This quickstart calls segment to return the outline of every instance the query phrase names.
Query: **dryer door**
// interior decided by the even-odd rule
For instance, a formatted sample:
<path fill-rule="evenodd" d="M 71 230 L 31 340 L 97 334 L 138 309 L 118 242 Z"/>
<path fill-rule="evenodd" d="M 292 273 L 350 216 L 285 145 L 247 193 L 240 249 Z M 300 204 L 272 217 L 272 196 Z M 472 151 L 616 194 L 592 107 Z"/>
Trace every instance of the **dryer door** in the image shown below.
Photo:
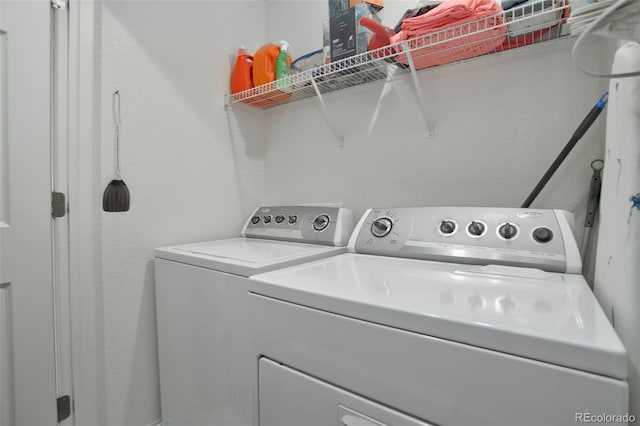
<path fill-rule="evenodd" d="M 433 426 L 433 425 L 383 406 L 349 392 L 263 357 L 259 362 L 259 408 L 261 426 L 296 426 L 303 425 L 314 426 L 318 425 L 327 426 L 333 425 L 342 426 L 390 426 L 394 425 L 411 426 Z"/>

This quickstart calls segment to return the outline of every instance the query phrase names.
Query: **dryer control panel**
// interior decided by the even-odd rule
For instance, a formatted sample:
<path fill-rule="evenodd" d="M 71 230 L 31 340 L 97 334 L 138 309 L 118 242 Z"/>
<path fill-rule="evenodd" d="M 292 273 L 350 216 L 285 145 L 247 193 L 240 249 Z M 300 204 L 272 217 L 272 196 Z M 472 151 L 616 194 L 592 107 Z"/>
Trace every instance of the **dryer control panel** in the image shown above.
<path fill-rule="evenodd" d="M 351 210 L 334 207 L 308 206 L 264 206 L 257 209 L 248 219 L 242 231 L 242 236 L 267 239 L 302 242 L 340 246 L 346 246 L 353 229 L 353 214 Z"/>
<path fill-rule="evenodd" d="M 349 244 L 350 251 L 358 253 L 449 262 L 485 265 L 492 264 L 538 268 L 546 271 L 580 273 L 582 266 L 579 252 L 572 230 L 573 214 L 565 211 L 541 209 L 456 207 L 420 207 L 416 208 L 380 208 L 367 210 L 354 231 Z"/>

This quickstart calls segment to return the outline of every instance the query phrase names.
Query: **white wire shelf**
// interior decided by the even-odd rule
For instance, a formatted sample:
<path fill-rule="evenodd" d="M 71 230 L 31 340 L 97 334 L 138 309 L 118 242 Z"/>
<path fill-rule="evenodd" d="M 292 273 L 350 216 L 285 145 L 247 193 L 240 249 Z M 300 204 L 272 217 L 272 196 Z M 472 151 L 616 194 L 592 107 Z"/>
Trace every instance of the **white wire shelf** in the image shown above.
<path fill-rule="evenodd" d="M 514 49 L 565 36 L 562 28 L 569 11 L 566 0 L 529 0 L 529 1 L 495 15 L 427 34 L 304 71 L 273 82 L 231 95 L 226 96 L 227 105 L 241 103 L 262 108 L 268 108 L 372 82 L 395 77 L 420 70 Z"/>

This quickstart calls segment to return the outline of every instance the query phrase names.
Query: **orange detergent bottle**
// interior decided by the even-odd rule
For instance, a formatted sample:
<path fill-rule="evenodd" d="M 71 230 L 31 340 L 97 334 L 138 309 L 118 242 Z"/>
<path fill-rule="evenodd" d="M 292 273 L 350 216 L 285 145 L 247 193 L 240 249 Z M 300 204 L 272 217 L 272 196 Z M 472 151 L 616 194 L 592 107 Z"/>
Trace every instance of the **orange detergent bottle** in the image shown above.
<path fill-rule="evenodd" d="M 273 44 L 267 44 L 258 49 L 254 55 L 253 70 L 253 81 L 255 86 L 268 85 L 263 88 L 267 91 L 259 97 L 259 101 L 254 103 L 257 105 L 267 105 L 273 102 L 279 102 L 291 96 L 291 93 L 285 93 L 277 89 L 273 83 L 276 79 L 276 67 L 275 63 L 280 52 L 280 46 Z M 290 65 L 291 57 L 287 54 L 287 60 Z"/>
<path fill-rule="evenodd" d="M 275 62 L 280 52 L 279 46 L 272 44 L 268 44 L 259 48 L 254 55 L 253 78 L 254 84 L 257 86 L 275 81 Z"/>
<path fill-rule="evenodd" d="M 254 87 L 252 75 L 253 57 L 248 54 L 242 44 L 238 50 L 236 63 L 231 76 L 231 93 L 234 94 Z"/>

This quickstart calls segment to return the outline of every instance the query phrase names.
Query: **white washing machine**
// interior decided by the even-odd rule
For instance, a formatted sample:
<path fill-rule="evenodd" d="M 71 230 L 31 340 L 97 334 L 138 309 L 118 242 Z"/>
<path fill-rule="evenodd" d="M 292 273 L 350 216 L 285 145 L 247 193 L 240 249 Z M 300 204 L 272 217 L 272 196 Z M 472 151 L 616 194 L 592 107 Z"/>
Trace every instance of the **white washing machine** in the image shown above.
<path fill-rule="evenodd" d="M 249 308 L 254 318 L 254 375 L 259 378 L 259 426 L 307 426 L 454 425 L 557 426 L 598 421 L 602 424 L 624 424 L 628 407 L 627 362 L 625 350 L 582 276 L 578 249 L 570 227 L 572 214 L 555 210 L 448 208 L 368 209 L 354 231 L 349 244 L 351 253 L 254 276 L 250 280 Z"/>
<path fill-rule="evenodd" d="M 250 217 L 243 229 L 241 238 L 237 238 L 156 249 L 155 269 L 162 422 L 164 426 L 247 426 L 253 423 L 252 402 L 255 396 L 251 373 L 252 355 L 249 350 L 248 287 L 247 276 L 343 253 L 353 226 L 352 212 L 346 209 L 309 206 L 285 206 L 281 207 L 261 207 Z"/>

